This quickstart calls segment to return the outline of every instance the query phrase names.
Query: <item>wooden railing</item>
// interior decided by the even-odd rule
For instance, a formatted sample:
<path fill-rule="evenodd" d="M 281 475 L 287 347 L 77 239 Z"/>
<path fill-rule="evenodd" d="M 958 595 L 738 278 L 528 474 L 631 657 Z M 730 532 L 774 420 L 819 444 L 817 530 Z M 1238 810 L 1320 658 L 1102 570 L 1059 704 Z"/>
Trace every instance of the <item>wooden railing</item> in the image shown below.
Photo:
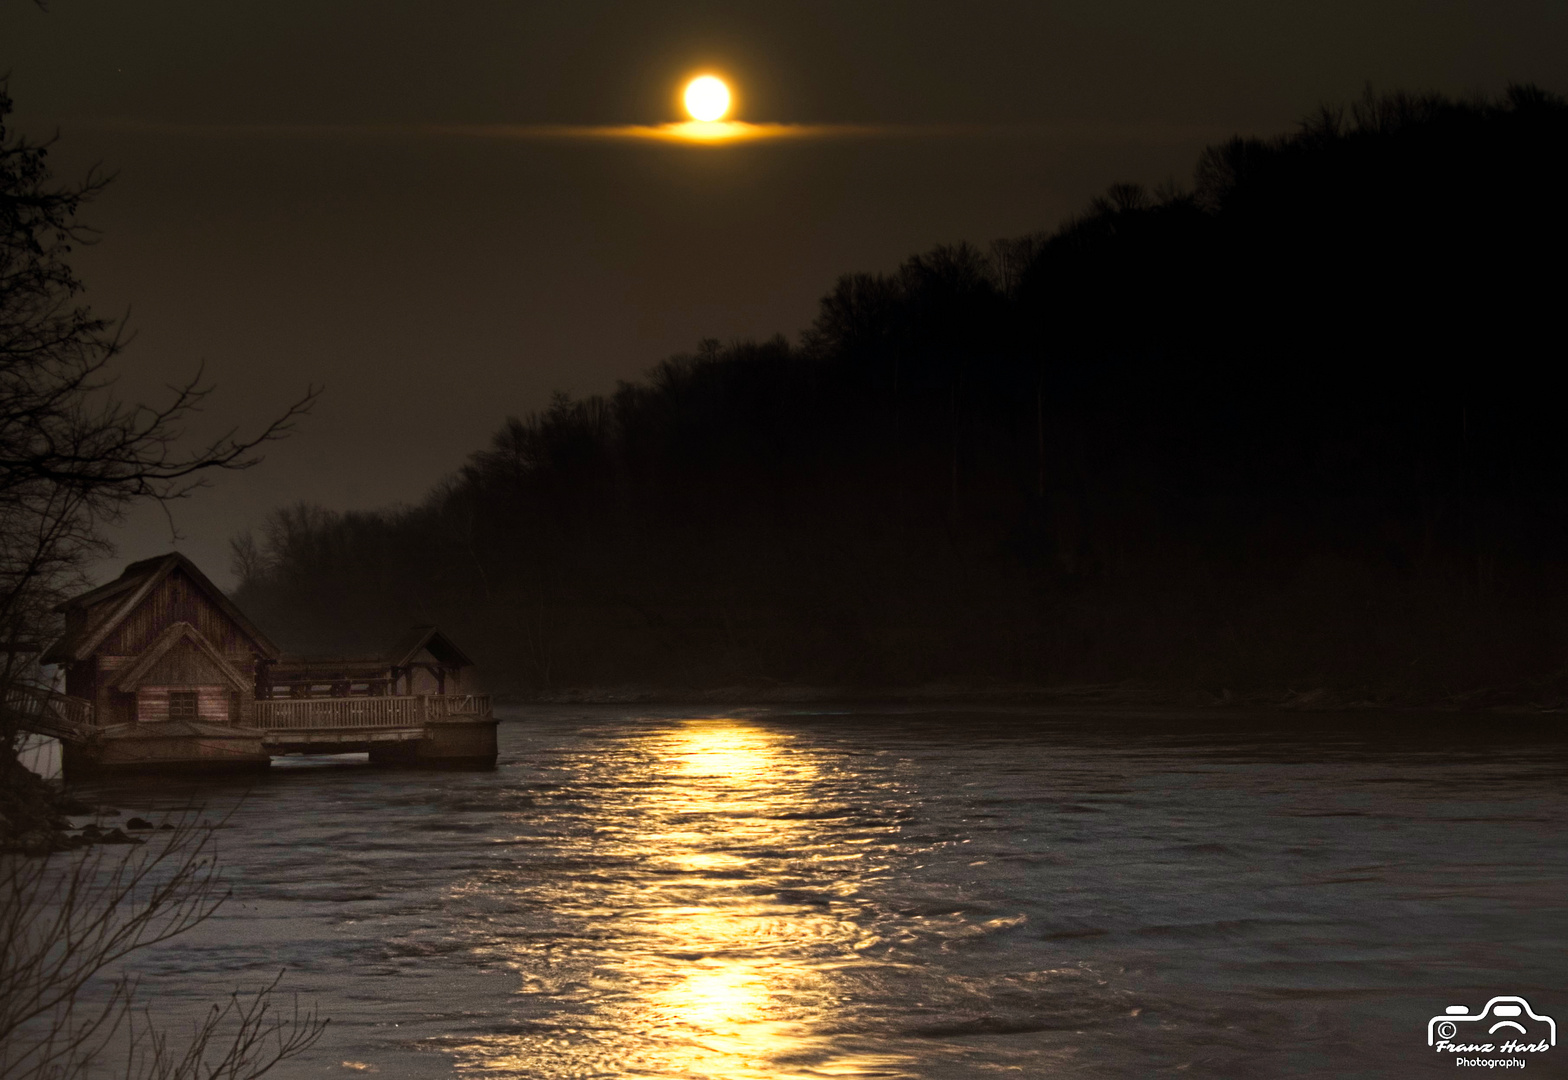
<path fill-rule="evenodd" d="M 267 730 L 410 728 L 451 718 L 488 715 L 490 711 L 489 695 L 421 696 L 354 697 L 256 701 L 255 726 Z"/>
<path fill-rule="evenodd" d="M 430 711 L 429 719 L 438 720 L 453 717 L 487 716 L 491 714 L 491 703 L 489 694 L 456 695 L 432 696 L 425 699 L 429 704 Z"/>
<path fill-rule="evenodd" d="M 94 706 L 90 701 L 57 693 L 47 688 L 27 685 L 14 685 L 6 690 L 4 706 L 23 729 L 56 737 L 85 737 L 94 724 Z"/>

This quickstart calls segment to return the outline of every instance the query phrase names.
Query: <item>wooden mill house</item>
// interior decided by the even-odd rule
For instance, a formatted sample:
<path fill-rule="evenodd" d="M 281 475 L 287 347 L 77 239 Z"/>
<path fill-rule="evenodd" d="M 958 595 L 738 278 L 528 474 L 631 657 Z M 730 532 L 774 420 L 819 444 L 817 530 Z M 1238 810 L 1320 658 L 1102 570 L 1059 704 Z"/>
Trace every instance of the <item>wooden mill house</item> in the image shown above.
<path fill-rule="evenodd" d="M 129 565 L 118 579 L 63 603 L 65 631 L 40 660 L 64 667 L 64 694 L 37 707 L 41 729 L 52 722 L 65 743 L 66 772 L 133 767 L 190 766 L 200 768 L 266 765 L 274 753 L 370 751 L 373 760 L 411 764 L 494 765 L 495 725 L 487 696 L 470 692 L 472 662 L 438 628 L 416 627 L 383 656 L 321 659 L 287 657 L 187 557 L 173 553 Z"/>

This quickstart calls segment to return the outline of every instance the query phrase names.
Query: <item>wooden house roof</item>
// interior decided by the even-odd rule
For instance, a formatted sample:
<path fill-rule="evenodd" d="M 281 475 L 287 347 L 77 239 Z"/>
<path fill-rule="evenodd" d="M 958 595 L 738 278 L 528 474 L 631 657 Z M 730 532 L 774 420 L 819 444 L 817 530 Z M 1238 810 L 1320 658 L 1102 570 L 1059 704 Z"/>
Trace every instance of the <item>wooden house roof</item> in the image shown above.
<path fill-rule="evenodd" d="M 174 572 L 181 571 L 221 611 L 241 629 L 256 647 L 256 651 L 269 658 L 276 658 L 280 651 L 190 560 L 176 551 L 167 555 L 130 564 L 115 581 L 72 598 L 57 606 L 55 611 L 67 613 L 69 629 L 41 658 L 41 663 L 52 664 L 87 659 L 131 615 L 147 596 Z M 89 618 L 94 608 L 102 608 L 97 618 Z M 79 621 L 70 619 L 71 614 L 79 616 Z"/>

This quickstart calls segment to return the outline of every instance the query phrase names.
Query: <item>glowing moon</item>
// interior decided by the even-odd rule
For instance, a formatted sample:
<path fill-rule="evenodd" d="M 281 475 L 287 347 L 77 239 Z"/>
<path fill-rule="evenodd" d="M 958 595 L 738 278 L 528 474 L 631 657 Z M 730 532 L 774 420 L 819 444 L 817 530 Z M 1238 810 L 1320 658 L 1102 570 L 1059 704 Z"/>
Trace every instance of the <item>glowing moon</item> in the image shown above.
<path fill-rule="evenodd" d="M 729 108 L 731 100 L 730 91 L 724 82 L 715 76 L 705 75 L 693 80 L 686 88 L 684 94 L 684 103 L 691 116 L 698 121 L 707 122 L 717 121 L 725 115 Z"/>

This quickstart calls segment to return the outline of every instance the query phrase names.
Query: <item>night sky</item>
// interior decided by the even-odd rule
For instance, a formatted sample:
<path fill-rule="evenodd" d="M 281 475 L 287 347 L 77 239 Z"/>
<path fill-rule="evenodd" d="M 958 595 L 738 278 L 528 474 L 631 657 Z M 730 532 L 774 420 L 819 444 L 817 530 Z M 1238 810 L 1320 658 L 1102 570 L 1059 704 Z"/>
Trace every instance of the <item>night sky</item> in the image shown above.
<path fill-rule="evenodd" d="M 542 408 L 556 389 L 579 395 L 605 391 L 704 338 L 794 337 L 812 321 L 817 300 L 841 272 L 886 270 L 932 244 L 989 240 L 1052 228 L 1113 181 L 1187 180 L 1199 149 L 1228 135 L 1282 133 L 1321 103 L 1351 101 L 1365 88 L 1497 93 L 1512 81 L 1568 92 L 1568 8 L 1560 3 L 1225 2 L 813 3 L 122 3 L 55 0 L 48 10 L 11 0 L 0 11 L 0 68 L 9 69 L 17 128 L 36 138 L 60 131 L 55 172 L 69 179 L 99 161 L 120 177 L 85 216 L 105 237 L 76 261 L 100 312 L 129 311 L 138 337 L 122 363 L 124 394 L 147 397 L 203 362 L 220 391 L 193 435 L 264 422 L 313 382 L 328 388 L 313 416 L 256 471 L 227 477 L 174 510 L 183 550 L 226 584 L 228 538 L 296 499 L 351 510 L 417 501 L 510 415 Z M 702 70 L 726 75 L 738 93 L 738 119 L 822 126 L 817 136 L 717 146 L 540 135 L 536 127 L 653 124 L 676 120 L 679 85 Z M 168 549 L 169 526 L 155 509 L 116 530 L 120 562 Z M 535 125 L 532 136 L 505 135 L 504 125 Z"/>

